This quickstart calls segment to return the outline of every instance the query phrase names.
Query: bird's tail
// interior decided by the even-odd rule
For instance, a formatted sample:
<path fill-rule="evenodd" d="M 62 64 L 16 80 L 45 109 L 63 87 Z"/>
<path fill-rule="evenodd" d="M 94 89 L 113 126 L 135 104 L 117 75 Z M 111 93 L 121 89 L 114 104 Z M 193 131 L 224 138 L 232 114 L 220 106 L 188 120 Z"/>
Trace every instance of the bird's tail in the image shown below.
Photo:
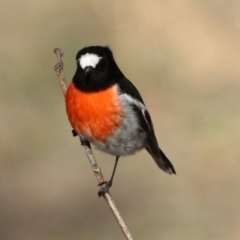
<path fill-rule="evenodd" d="M 176 174 L 174 167 L 170 161 L 158 146 L 158 149 L 153 149 L 153 148 L 149 146 L 145 148 L 151 155 L 155 161 L 158 166 L 164 171 L 170 174 Z"/>

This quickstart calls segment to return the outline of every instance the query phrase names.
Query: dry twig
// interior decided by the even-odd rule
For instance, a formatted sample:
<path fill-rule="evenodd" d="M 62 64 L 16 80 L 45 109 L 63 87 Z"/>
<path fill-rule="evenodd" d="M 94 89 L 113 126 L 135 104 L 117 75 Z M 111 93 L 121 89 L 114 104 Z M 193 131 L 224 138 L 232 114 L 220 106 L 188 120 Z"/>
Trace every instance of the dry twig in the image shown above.
<path fill-rule="evenodd" d="M 124 222 L 109 191 L 103 195 L 104 198 L 108 204 L 118 223 L 123 233 L 127 240 L 131 240 L 133 239 Z M 57 63 L 54 68 L 58 76 L 60 83 L 64 96 L 65 96 L 67 88 L 66 85 L 66 81 L 64 76 L 63 67 L 63 57 L 64 53 L 62 49 L 58 48 L 57 47 L 54 51 L 57 57 L 58 62 Z M 80 141 L 83 146 L 85 150 L 85 152 L 89 160 L 92 167 L 92 169 L 99 183 L 105 182 L 103 176 L 90 147 L 82 142 L 79 135 L 79 137 Z"/>

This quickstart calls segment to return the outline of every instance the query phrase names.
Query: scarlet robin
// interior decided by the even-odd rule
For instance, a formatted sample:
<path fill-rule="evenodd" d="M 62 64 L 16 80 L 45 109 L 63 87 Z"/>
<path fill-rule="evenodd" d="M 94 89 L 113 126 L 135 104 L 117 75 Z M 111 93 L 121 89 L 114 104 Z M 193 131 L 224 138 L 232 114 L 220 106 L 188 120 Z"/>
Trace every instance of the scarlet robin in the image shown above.
<path fill-rule="evenodd" d="M 82 49 L 78 52 L 76 57 L 77 65 L 77 70 L 67 90 L 66 97 L 66 110 L 70 123 L 74 130 L 80 137 L 83 143 L 90 145 L 90 142 L 99 149 L 109 154 L 114 155 L 116 159 L 112 175 L 109 181 L 104 182 L 105 186 L 98 193 L 99 197 L 103 195 L 108 191 L 112 184 L 119 157 L 133 154 L 142 149 L 145 148 L 162 170 L 170 174 L 176 174 L 175 170 L 172 164 L 159 147 L 155 134 L 151 118 L 140 94 L 134 85 L 126 78 L 117 65 L 109 48 L 100 46 L 90 46 Z"/>

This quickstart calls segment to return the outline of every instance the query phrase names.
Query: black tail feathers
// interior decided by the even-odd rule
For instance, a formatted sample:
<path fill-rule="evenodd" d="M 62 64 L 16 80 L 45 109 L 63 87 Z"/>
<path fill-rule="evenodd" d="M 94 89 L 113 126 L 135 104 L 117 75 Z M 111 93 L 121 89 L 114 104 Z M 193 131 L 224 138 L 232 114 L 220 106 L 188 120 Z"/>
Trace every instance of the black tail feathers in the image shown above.
<path fill-rule="evenodd" d="M 153 149 L 149 147 L 146 148 L 146 149 L 151 155 L 155 161 L 156 163 L 159 167 L 160 168 L 167 173 L 172 174 L 176 174 L 174 167 L 170 161 L 162 151 L 159 147 L 157 152 L 156 149 Z"/>
<path fill-rule="evenodd" d="M 176 172 L 173 165 L 170 161 L 162 151 L 163 150 L 159 149 L 160 151 L 160 157 L 156 160 L 155 158 L 155 161 L 160 168 L 166 172 L 170 174 L 176 174 Z"/>

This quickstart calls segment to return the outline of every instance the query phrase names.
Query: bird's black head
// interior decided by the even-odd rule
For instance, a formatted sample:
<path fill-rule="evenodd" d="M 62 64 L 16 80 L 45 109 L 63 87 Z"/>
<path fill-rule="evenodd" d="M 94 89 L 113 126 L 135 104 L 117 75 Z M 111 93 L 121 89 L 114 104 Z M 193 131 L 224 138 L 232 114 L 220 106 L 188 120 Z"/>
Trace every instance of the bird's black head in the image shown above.
<path fill-rule="evenodd" d="M 77 65 L 77 69 L 75 74 L 73 78 L 73 82 L 75 87 L 83 91 L 91 91 L 89 92 L 99 91 L 105 89 L 118 82 L 118 81 L 123 75 L 114 60 L 113 55 L 111 51 L 108 47 L 96 46 L 89 46 L 91 47 L 86 47 L 82 49 L 78 52 L 76 57 Z"/>

